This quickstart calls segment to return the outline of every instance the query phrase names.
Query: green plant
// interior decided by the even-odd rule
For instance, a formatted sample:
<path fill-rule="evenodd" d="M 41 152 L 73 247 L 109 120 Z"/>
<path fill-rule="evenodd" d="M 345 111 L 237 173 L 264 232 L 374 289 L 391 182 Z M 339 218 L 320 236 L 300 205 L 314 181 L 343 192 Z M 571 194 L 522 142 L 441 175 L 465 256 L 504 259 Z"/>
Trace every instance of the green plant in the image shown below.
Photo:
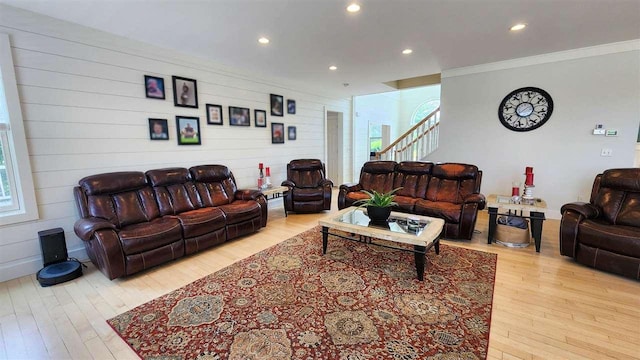
<path fill-rule="evenodd" d="M 386 193 L 381 193 L 374 190 L 370 191 L 364 190 L 360 190 L 369 196 L 369 199 L 362 199 L 357 201 L 352 205 L 357 205 L 360 207 L 374 206 L 375 207 L 389 207 L 397 205 L 397 203 L 393 201 L 395 197 L 395 193 L 403 188 L 401 186 Z"/>

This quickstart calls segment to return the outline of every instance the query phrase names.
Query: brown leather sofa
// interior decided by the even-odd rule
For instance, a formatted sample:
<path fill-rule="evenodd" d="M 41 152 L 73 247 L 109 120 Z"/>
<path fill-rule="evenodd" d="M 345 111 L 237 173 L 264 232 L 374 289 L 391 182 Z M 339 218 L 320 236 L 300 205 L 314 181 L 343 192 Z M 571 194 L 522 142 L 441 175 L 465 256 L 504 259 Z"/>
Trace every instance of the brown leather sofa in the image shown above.
<path fill-rule="evenodd" d="M 339 210 L 351 206 L 355 201 L 369 197 L 360 190 L 375 190 L 379 192 L 387 192 L 399 187 L 402 188 L 396 193 L 395 202 L 399 205 L 393 210 L 403 212 L 445 219 L 445 226 L 443 230 L 443 237 L 457 239 L 471 239 L 477 218 L 477 211 L 484 209 L 486 203 L 485 198 L 480 192 L 482 173 L 475 165 L 452 163 L 435 164 L 428 162 L 416 162 L 410 161 L 397 163 L 393 161 L 372 161 L 364 164 L 361 170 L 359 184 L 341 184 L 339 191 L 338 204 Z"/>
<path fill-rule="evenodd" d="M 593 185 L 589 203 L 579 202 L 566 204 L 561 207 L 562 217 L 560 228 L 560 254 L 574 258 L 578 262 L 594 268 L 640 280 L 640 168 L 630 168 L 626 169 L 610 169 L 596 176 Z"/>
<path fill-rule="evenodd" d="M 149 268 L 204 249 L 234 238 L 254 232 L 265 226 L 267 221 L 267 208 L 265 196 L 257 190 L 238 190 L 232 173 L 223 165 L 204 165 L 190 168 L 174 168 L 151 170 L 145 172 L 117 172 L 94 175 L 83 178 L 74 189 L 74 195 L 81 218 L 75 223 L 74 232 L 83 240 L 88 254 L 93 263 L 110 279 L 131 275 Z"/>
<path fill-rule="evenodd" d="M 326 179 L 325 165 L 319 160 L 315 159 L 299 159 L 290 161 L 287 165 L 287 180 L 282 182 L 282 186 L 287 186 L 290 190 L 284 194 L 284 204 L 286 211 L 291 211 L 301 213 L 305 213 L 320 212 L 324 210 L 330 210 L 333 184 L 331 180 Z"/>

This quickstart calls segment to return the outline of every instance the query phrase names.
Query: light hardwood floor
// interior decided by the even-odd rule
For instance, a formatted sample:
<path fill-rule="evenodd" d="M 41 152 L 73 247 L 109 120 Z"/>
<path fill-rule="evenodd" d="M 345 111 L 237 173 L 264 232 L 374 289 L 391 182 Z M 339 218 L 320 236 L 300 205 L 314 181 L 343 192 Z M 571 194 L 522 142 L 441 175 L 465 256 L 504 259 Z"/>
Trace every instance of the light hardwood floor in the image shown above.
<path fill-rule="evenodd" d="M 640 359 L 640 283 L 585 267 L 558 255 L 558 220 L 545 221 L 541 253 L 537 254 L 534 248 L 516 249 L 486 243 L 487 215 L 485 210 L 480 215 L 472 241 L 442 241 L 448 245 L 459 246 L 498 254 L 498 258 L 488 359 Z M 130 359 L 138 358 L 107 324 L 105 320 L 191 282 L 314 226 L 323 214 L 300 215 L 292 214 L 285 218 L 281 204 L 273 201 L 270 205 L 268 226 L 255 234 L 161 266 L 129 278 L 110 281 L 89 263 L 84 276 L 73 281 L 48 288 L 39 287 L 34 274 L 0 284 L 0 359 L 92 359 Z M 337 211 L 334 194 L 333 212 Z"/>

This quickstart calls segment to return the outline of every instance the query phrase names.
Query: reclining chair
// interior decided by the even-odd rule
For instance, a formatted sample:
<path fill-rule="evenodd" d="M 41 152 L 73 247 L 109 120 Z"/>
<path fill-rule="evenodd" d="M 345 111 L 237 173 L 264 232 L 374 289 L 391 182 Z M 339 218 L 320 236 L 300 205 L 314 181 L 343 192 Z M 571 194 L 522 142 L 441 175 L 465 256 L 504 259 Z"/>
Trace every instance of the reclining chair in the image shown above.
<path fill-rule="evenodd" d="M 296 159 L 287 164 L 287 179 L 281 185 L 288 187 L 289 191 L 284 194 L 284 205 L 287 212 L 291 211 L 299 213 L 307 213 L 320 212 L 324 210 L 330 210 L 333 182 L 325 178 L 325 166 L 320 160 L 314 159 Z"/>

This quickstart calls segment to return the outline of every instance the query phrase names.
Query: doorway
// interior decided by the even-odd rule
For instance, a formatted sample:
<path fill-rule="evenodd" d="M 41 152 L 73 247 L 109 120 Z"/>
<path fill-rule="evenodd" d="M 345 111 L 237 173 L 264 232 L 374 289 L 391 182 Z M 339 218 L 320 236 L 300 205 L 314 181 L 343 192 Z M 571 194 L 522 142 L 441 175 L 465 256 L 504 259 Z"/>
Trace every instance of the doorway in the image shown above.
<path fill-rule="evenodd" d="M 343 153 L 342 151 L 344 143 L 343 118 L 343 112 L 326 111 L 326 154 L 326 164 L 327 178 L 333 181 L 334 185 L 337 186 L 343 183 Z"/>

